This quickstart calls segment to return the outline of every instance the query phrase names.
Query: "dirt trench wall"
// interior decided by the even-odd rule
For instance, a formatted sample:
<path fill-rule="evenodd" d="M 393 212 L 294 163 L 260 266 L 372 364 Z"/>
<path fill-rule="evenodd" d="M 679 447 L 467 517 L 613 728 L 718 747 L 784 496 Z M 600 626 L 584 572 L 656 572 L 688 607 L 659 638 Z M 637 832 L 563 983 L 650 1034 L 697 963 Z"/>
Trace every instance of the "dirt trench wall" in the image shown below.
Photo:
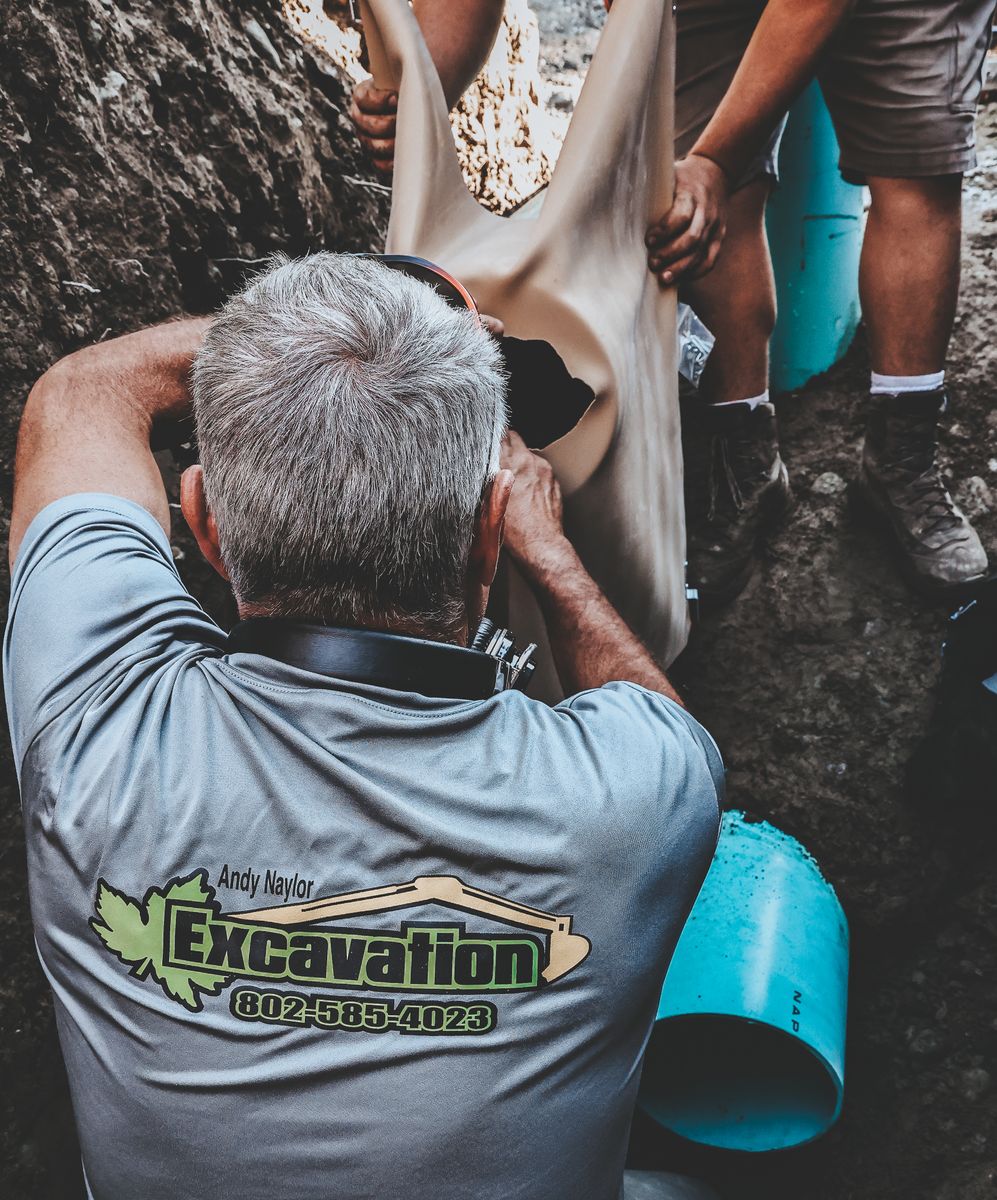
<path fill-rule="evenodd" d="M 269 3 L 210 0 L 134 0 L 113 4 L 106 0 L 4 0 L 0 22 L 0 272 L 5 280 L 0 305 L 4 483 L 9 487 L 9 462 L 14 425 L 26 387 L 56 356 L 85 342 L 179 312 L 208 310 L 236 285 L 251 261 L 278 249 L 296 253 L 320 247 L 367 249 L 382 235 L 388 196 L 370 188 L 346 119 L 343 87 L 318 57 L 294 38 Z"/>
<path fill-rule="evenodd" d="M 292 36 L 270 0 L 0 0 L 0 477 L 6 533 L 17 422 L 29 386 L 56 358 L 84 344 L 187 311 L 207 312 L 235 288 L 254 262 L 278 249 L 294 254 L 321 248 L 367 249 L 381 243 L 389 200 L 370 180 L 350 132 L 343 87 L 330 67 Z M 0 1194 L 10 1198 L 79 1196 L 79 1179 L 47 988 L 34 958 L 24 874 L 23 836 L 9 750 L 4 736 L 0 771 L 0 1074 Z"/>

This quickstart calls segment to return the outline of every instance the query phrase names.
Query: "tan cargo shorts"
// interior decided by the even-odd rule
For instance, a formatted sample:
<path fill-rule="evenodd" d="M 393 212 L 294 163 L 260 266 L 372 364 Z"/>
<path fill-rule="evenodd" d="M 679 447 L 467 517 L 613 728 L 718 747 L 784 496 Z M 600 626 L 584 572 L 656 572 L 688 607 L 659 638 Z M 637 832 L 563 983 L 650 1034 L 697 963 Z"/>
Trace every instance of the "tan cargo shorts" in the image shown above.
<path fill-rule="evenodd" d="M 840 144 L 840 170 L 847 180 L 861 183 L 867 176 L 920 177 L 963 173 L 975 164 L 975 116 L 997 0 L 854 0 L 853 9 L 827 48 L 818 75 Z M 676 154 L 689 152 L 728 88 L 765 5 L 764 0 L 677 0 Z M 764 174 L 776 179 L 780 127 L 741 181 L 741 186 Z"/>

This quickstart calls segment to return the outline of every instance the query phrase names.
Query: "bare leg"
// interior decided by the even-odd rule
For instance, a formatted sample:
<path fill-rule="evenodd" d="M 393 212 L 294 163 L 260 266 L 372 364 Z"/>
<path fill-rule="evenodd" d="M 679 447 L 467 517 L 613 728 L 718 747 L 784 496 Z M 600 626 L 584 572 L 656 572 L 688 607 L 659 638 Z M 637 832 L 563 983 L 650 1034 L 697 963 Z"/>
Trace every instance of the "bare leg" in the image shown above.
<path fill-rule="evenodd" d="M 686 286 L 684 294 L 717 339 L 704 373 L 698 397 L 683 408 L 683 443 L 685 468 L 689 575 L 705 602 L 719 603 L 734 597 L 747 582 L 753 568 L 755 551 L 769 524 L 784 510 L 789 494 L 787 472 L 779 454 L 775 412 L 771 404 L 761 403 L 755 408 L 733 402 L 761 396 L 768 388 L 769 342 L 776 316 L 775 288 L 764 222 L 769 183 L 763 178 L 734 193 L 730 206 L 727 236 L 712 273 Z"/>
<path fill-rule="evenodd" d="M 873 372 L 883 375 L 906 377 L 931 375 L 943 371 L 958 299 L 961 240 L 961 175 L 919 179 L 869 178 L 872 201 L 860 266 L 860 286 L 863 314 L 869 333 Z M 943 390 L 935 388 L 871 396 L 859 483 L 860 493 L 894 538 L 910 581 L 927 593 L 942 596 L 958 593 L 984 577 L 988 569 L 987 555 L 975 531 L 948 494 L 938 463 L 938 421 L 946 400 Z"/>
<path fill-rule="evenodd" d="M 928 374 L 943 370 L 956 309 L 960 278 L 961 224 L 961 174 L 923 179 L 900 179 L 873 177 L 868 179 L 872 200 L 860 264 L 860 290 L 862 309 L 869 335 L 872 369 L 880 374 L 906 376 Z"/>
<path fill-rule="evenodd" d="M 740 189 L 731 197 L 726 239 L 711 273 L 686 285 L 682 293 L 716 338 L 716 344 L 705 369 L 700 388 L 702 397 L 708 404 L 740 400 L 760 394 L 768 388 L 769 342 L 775 324 L 776 310 L 775 286 L 764 222 L 765 207 L 770 188 L 768 179 L 761 179 Z"/>

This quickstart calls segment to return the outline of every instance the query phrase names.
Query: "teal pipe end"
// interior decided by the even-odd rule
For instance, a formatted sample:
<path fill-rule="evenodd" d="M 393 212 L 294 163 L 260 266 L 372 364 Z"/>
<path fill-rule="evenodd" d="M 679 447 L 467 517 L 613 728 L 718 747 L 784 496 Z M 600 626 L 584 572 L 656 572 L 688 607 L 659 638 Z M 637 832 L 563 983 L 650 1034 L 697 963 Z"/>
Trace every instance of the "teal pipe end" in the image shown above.
<path fill-rule="evenodd" d="M 834 892 L 812 858 L 798 842 L 767 823 L 747 821 L 743 813 L 726 813 L 715 858 L 677 947 L 662 990 L 656 1022 L 646 1055 L 639 1104 L 660 1125 L 693 1142 L 732 1151 L 765 1152 L 797 1147 L 820 1137 L 839 1119 L 843 1098 L 849 939 L 846 919 Z"/>
<path fill-rule="evenodd" d="M 645 1079 L 670 1079 L 667 1088 L 645 1086 L 640 1105 L 657 1123 L 689 1141 L 713 1148 L 752 1153 L 769 1152 L 801 1146 L 818 1139 L 838 1121 L 843 1100 L 843 1083 L 829 1063 L 810 1048 L 766 1023 L 719 1013 L 667 1019 L 656 1027 L 645 1061 Z"/>

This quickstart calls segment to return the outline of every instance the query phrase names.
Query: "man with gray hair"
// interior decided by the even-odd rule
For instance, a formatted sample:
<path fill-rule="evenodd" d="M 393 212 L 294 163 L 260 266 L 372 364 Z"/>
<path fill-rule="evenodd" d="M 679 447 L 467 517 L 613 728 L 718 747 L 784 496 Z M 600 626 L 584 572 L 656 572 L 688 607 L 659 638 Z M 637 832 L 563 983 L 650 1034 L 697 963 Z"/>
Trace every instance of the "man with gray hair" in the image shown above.
<path fill-rule="evenodd" d="M 21 424 L 10 538 L 13 577 L 4 664 L 9 719 L 25 815 L 32 914 L 40 959 L 53 989 L 90 1195 L 100 1200 L 230 1197 L 611 1200 L 620 1194 L 627 1135 L 661 980 L 716 843 L 722 770 L 716 748 L 581 565 L 562 530 L 560 496 L 549 467 L 506 429 L 500 352 L 471 305 L 369 257 L 321 255 L 274 264 L 212 319 L 179 321 L 79 351 L 53 367 L 32 389 Z M 552 708 L 500 684 L 495 658 L 467 646 L 484 612 L 504 536 L 506 547 L 537 594 L 568 700 Z M 183 587 L 170 549 L 170 509 L 152 449 L 174 440 L 193 409 L 202 461 L 182 475 L 181 508 L 205 557 L 232 585 L 242 621 L 226 636 Z"/>

